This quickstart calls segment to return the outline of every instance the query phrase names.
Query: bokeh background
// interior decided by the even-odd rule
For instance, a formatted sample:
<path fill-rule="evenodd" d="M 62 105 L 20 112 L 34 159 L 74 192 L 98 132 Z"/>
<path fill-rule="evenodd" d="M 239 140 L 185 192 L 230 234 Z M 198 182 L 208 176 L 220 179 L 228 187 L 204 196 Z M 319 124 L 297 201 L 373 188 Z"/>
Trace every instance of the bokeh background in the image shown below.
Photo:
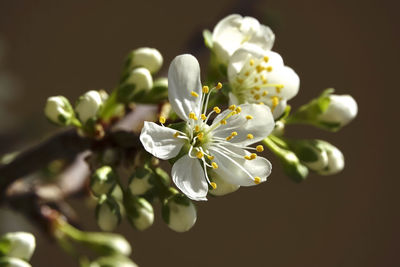
<path fill-rule="evenodd" d="M 155 226 L 144 232 L 138 232 L 125 223 L 117 230 L 126 236 L 133 246 L 133 260 L 142 266 L 349 266 L 400 266 L 399 248 L 400 224 L 398 191 L 400 187 L 399 175 L 395 170 L 398 163 L 398 117 L 400 44 L 399 31 L 399 3 L 388 0 L 340 1 L 319 0 L 239 1 L 220 0 L 184 1 L 56 1 L 0 0 L 0 154 L 38 143 L 57 129 L 46 122 L 42 111 L 47 96 L 62 94 L 71 99 L 75 99 L 86 90 L 104 88 L 110 90 L 117 82 L 125 55 L 132 49 L 142 46 L 157 47 L 165 58 L 164 73 L 173 57 L 182 53 L 189 52 L 199 57 L 204 67 L 207 61 L 207 51 L 201 48 L 201 29 L 211 29 L 219 19 L 233 12 L 254 16 L 272 28 L 277 36 L 274 50 L 282 54 L 286 64 L 294 68 L 301 78 L 300 94 L 290 103 L 295 107 L 318 95 L 322 89 L 333 87 L 341 94 L 353 94 L 359 105 L 359 115 L 355 121 L 336 134 L 306 127 L 291 127 L 287 129 L 289 134 L 297 137 L 326 139 L 341 148 L 346 157 L 346 169 L 336 176 L 322 177 L 311 174 L 305 182 L 298 185 L 286 177 L 273 156 L 269 157 L 274 165 L 273 173 L 268 182 L 256 187 L 244 188 L 233 194 L 198 204 L 198 221 L 194 228 L 183 235 L 170 231 L 162 221 L 158 208 Z M 77 266 L 75 262 L 20 216 L 2 206 L 0 221 L 0 231 L 27 230 L 34 232 L 39 240 L 32 262 L 33 266 Z M 82 208 L 82 203 L 75 201 L 85 229 L 98 230 L 91 211 Z"/>

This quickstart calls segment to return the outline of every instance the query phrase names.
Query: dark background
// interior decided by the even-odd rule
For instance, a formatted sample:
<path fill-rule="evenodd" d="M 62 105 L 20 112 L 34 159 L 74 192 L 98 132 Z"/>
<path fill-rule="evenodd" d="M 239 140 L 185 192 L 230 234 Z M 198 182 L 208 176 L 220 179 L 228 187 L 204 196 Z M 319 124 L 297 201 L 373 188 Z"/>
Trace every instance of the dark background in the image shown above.
<path fill-rule="evenodd" d="M 290 103 L 295 107 L 315 96 L 324 88 L 333 87 L 341 94 L 352 94 L 359 104 L 359 114 L 355 121 L 336 134 L 303 127 L 287 128 L 289 134 L 297 137 L 326 139 L 340 148 L 345 155 L 347 165 L 343 172 L 335 176 L 321 177 L 313 174 L 303 183 L 295 184 L 285 176 L 275 159 L 270 154 L 275 169 L 268 182 L 256 187 L 244 188 L 228 196 L 216 198 L 198 205 L 198 221 L 192 230 L 184 234 L 173 233 L 163 223 L 157 208 L 155 226 L 144 232 L 138 232 L 125 223 L 119 229 L 133 245 L 133 259 L 142 266 L 384 266 L 400 266 L 399 249 L 399 202 L 397 196 L 399 188 L 397 138 L 399 83 L 399 6 L 388 0 L 340 1 L 300 1 L 290 0 L 268 1 L 149 1 L 0 1 L 0 38 L 6 45 L 6 54 L 1 58 L 0 72 L 12 74 L 13 87 L 0 88 L 3 98 L 0 104 L 0 153 L 8 152 L 40 141 L 56 129 L 45 121 L 42 111 L 47 96 L 62 94 L 73 100 L 89 89 L 111 89 L 117 82 L 124 57 L 131 49 L 142 46 L 156 47 L 162 52 L 165 61 L 164 74 L 173 56 L 186 52 L 199 56 L 205 68 L 207 54 L 198 50 L 201 30 L 208 27 L 211 31 L 217 21 L 233 11 L 246 15 L 253 15 L 274 29 L 276 41 L 273 49 L 283 55 L 286 64 L 294 68 L 301 78 L 301 88 L 298 96 Z M 0 221 L 0 232 L 16 230 L 31 230 L 38 236 L 38 246 L 32 261 L 33 266 L 76 266 L 75 262 L 13 212 L 2 210 Z M 92 212 L 81 208 L 82 221 L 86 229 L 97 230 Z"/>

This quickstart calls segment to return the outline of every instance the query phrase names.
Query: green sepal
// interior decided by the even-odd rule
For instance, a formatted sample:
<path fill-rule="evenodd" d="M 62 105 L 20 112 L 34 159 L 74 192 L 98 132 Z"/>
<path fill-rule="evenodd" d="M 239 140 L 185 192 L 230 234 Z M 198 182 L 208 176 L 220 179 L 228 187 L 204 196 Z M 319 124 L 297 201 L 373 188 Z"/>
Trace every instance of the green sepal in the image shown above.
<path fill-rule="evenodd" d="M 203 30 L 202 34 L 204 39 L 204 43 L 207 48 L 212 49 L 213 47 L 212 33 L 207 29 Z"/>

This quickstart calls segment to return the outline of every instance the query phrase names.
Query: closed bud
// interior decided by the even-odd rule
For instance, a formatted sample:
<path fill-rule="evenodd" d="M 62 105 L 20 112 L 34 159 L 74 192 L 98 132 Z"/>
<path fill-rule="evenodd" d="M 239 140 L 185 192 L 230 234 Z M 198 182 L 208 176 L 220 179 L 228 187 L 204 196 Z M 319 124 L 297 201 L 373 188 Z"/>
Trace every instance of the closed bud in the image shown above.
<path fill-rule="evenodd" d="M 127 257 L 119 255 L 113 255 L 111 256 L 101 257 L 90 263 L 89 267 L 138 267 L 138 265 L 137 265 Z"/>
<path fill-rule="evenodd" d="M 327 152 L 322 142 L 318 140 L 287 140 L 287 143 L 292 151 L 293 151 L 303 164 L 312 170 L 317 172 L 323 169 L 327 166 L 328 162 L 328 157 Z"/>
<path fill-rule="evenodd" d="M 94 195 L 98 197 L 104 194 L 109 194 L 112 190 L 114 187 L 116 183 L 116 175 L 112 168 L 109 166 L 104 166 L 102 167 L 97 169 L 94 173 L 91 178 L 91 185 L 90 183 L 91 190 Z"/>
<path fill-rule="evenodd" d="M 148 190 L 149 190 L 154 187 L 153 186 L 150 182 L 150 178 L 152 177 L 152 171 L 146 168 L 137 168 L 130 178 L 129 189 L 132 195 L 137 196 L 145 194 Z"/>
<path fill-rule="evenodd" d="M 46 103 L 45 110 L 45 114 L 48 119 L 52 122 L 56 124 L 63 125 L 70 125 L 72 121 L 74 118 L 74 112 L 72 107 L 68 100 L 63 96 L 54 96 L 48 98 Z"/>
<path fill-rule="evenodd" d="M 96 208 L 96 217 L 98 226 L 104 231 L 111 231 L 115 229 L 119 224 L 121 220 L 121 215 L 120 211 L 119 206 L 116 200 L 110 196 L 104 195 L 102 195 L 100 199 Z"/>
<path fill-rule="evenodd" d="M 153 225 L 154 219 L 154 213 L 152 205 L 145 199 L 136 197 L 131 195 L 127 197 L 124 201 L 124 205 L 126 210 L 126 214 L 128 219 L 133 226 L 137 229 L 141 231 L 145 230 Z"/>
<path fill-rule="evenodd" d="M 69 236 L 74 239 L 78 242 L 89 247 L 97 252 L 101 254 L 112 255 L 118 254 L 120 255 L 124 255 L 128 256 L 131 252 L 131 246 L 125 238 L 118 234 L 102 232 L 81 232 L 80 230 L 80 234 L 79 239 L 73 236 Z"/>
<path fill-rule="evenodd" d="M 329 96 L 330 102 L 328 107 L 325 112 L 322 113 L 318 118 L 322 123 L 331 124 L 338 124 L 340 128 L 346 125 L 356 117 L 358 111 L 358 107 L 356 102 L 352 96 L 348 95 L 337 95 L 333 94 Z"/>
<path fill-rule="evenodd" d="M 294 181 L 299 182 L 303 181 L 308 175 L 308 168 L 301 163 L 299 159 L 294 152 L 290 151 L 287 151 L 284 156 L 285 157 L 281 157 L 281 160 L 285 173 L 294 180 Z"/>
<path fill-rule="evenodd" d="M 29 261 L 35 249 L 36 244 L 35 242 L 35 238 L 32 234 L 25 232 L 11 232 L 13 233 L 8 233 L 4 235 L 0 238 L 0 254 L 7 255 L 7 256 L 21 259 Z"/>
<path fill-rule="evenodd" d="M 0 266 L 9 267 L 31 267 L 31 265 L 27 262 L 23 260 L 18 258 L 8 257 L 1 257 L 0 255 Z"/>
<path fill-rule="evenodd" d="M 241 186 L 229 183 L 219 176 L 216 172 L 212 171 L 211 170 L 209 175 L 213 183 L 214 182 L 216 184 L 216 188 L 209 191 L 210 194 L 217 196 L 221 196 L 237 191 L 240 187 Z"/>
<path fill-rule="evenodd" d="M 118 95 L 119 101 L 124 102 L 129 102 L 133 101 L 135 97 L 143 97 L 153 86 L 153 80 L 150 72 L 148 69 L 141 67 L 134 69 L 128 73 L 122 84 L 118 89 Z"/>
<path fill-rule="evenodd" d="M 162 212 L 162 216 L 164 220 L 167 224 L 169 228 L 177 232 L 185 232 L 191 229 L 195 223 L 197 219 L 197 214 L 196 209 L 194 205 L 191 200 L 190 200 L 185 196 L 181 194 L 176 194 L 163 202 Z"/>
<path fill-rule="evenodd" d="M 75 109 L 76 112 L 78 117 L 82 123 L 86 123 L 89 119 L 94 118 L 96 117 L 100 108 L 102 107 L 103 103 L 102 95 L 97 91 L 93 90 L 87 92 L 79 98 L 76 104 Z"/>
<path fill-rule="evenodd" d="M 138 67 L 143 67 L 147 69 L 152 73 L 156 73 L 161 67 L 163 62 L 163 58 L 161 54 L 157 49 L 145 47 L 143 47 L 135 50 L 131 52 L 129 59 L 130 60 L 129 69 L 132 69 Z"/>
<path fill-rule="evenodd" d="M 328 159 L 328 163 L 326 167 L 323 169 L 318 171 L 319 174 L 324 175 L 332 175 L 337 173 L 343 170 L 344 166 L 345 166 L 344 157 L 342 153 L 339 149 L 332 145 L 326 142 L 322 141 L 319 142 L 322 142 L 327 154 Z"/>

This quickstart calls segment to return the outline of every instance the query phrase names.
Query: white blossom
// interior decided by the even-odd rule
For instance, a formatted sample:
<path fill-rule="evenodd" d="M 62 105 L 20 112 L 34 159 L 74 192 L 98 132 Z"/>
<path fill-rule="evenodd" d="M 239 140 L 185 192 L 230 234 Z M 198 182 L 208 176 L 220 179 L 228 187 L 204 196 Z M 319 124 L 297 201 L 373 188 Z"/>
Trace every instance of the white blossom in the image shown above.
<path fill-rule="evenodd" d="M 244 44 L 254 44 L 265 50 L 270 50 L 272 47 L 275 39 L 275 35 L 270 28 L 259 23 L 258 20 L 252 17 L 243 17 L 237 14 L 232 14 L 219 21 L 215 27 L 212 34 L 212 41 L 213 49 L 219 61 L 223 64 L 227 64 L 231 55 Z"/>
<path fill-rule="evenodd" d="M 161 126 L 151 122 L 145 122 L 140 137 L 143 146 L 148 152 L 161 159 L 171 159 L 177 157 L 181 150 L 184 152 L 174 164 L 171 172 L 173 181 L 180 190 L 190 198 L 194 200 L 207 200 L 208 186 L 216 188 L 217 184 L 210 181 L 207 170 L 212 169 L 223 179 L 229 183 L 241 186 L 249 186 L 265 182 L 271 171 L 271 163 L 263 157 L 257 157 L 256 153 L 250 153 L 249 149 L 259 152 L 263 150 L 262 145 L 255 148 L 248 146 L 267 138 L 274 126 L 274 121 L 269 106 L 253 104 L 233 105 L 223 112 L 218 107 L 214 107 L 211 112 L 206 115 L 209 98 L 211 91 L 220 89 L 223 85 L 219 84 L 210 90 L 207 86 L 202 87 L 200 80 L 200 69 L 198 61 L 192 56 L 187 54 L 176 57 L 171 63 L 168 74 L 169 90 L 169 100 L 173 109 L 179 117 L 185 121 L 184 129 L 178 130 L 163 126 L 165 118 L 160 118 Z M 218 114 L 209 126 L 208 122 L 213 114 Z"/>
<path fill-rule="evenodd" d="M 36 245 L 35 238 L 32 234 L 25 232 L 13 232 L 5 234 L 1 239 L 0 242 L 6 242 L 7 246 L 5 247 L 7 248 L 5 252 L 7 256 L 12 257 L 19 258 L 24 260 L 29 261 L 35 249 Z"/>
<path fill-rule="evenodd" d="M 197 219 L 197 212 L 195 207 L 193 203 L 188 199 L 184 197 L 178 196 L 180 195 L 175 195 L 164 204 L 163 209 L 163 216 L 166 221 L 169 228 L 177 232 L 185 232 L 191 229 L 195 223 Z"/>
<path fill-rule="evenodd" d="M 92 118 L 97 116 L 97 114 L 103 103 L 102 97 L 98 91 L 92 90 L 87 92 L 79 98 L 75 107 L 75 110 L 79 118 L 82 123 L 86 123 L 88 119 Z"/>
<path fill-rule="evenodd" d="M 68 100 L 63 96 L 54 96 L 48 98 L 46 103 L 45 110 L 45 114 L 48 119 L 53 122 L 57 124 L 64 125 L 69 125 L 74 116 L 74 113 L 71 105 Z"/>
<path fill-rule="evenodd" d="M 130 68 L 143 67 L 147 69 L 152 73 L 154 73 L 158 71 L 161 67 L 163 62 L 163 58 L 161 54 L 157 49 L 145 47 L 144 47 L 136 49 L 132 52 L 131 57 L 131 61 Z"/>
<path fill-rule="evenodd" d="M 343 170 L 343 169 L 345 165 L 344 157 L 342 153 L 339 149 L 332 145 L 326 142 L 324 142 L 324 147 L 326 151 L 328 159 L 327 165 L 326 165 L 324 169 L 319 170 L 318 173 L 322 175 L 331 175 L 336 174 Z"/>
<path fill-rule="evenodd" d="M 318 120 L 323 122 L 330 123 L 336 123 L 340 124 L 340 127 L 347 125 L 351 121 L 356 117 L 358 111 L 358 107 L 356 102 L 352 96 L 348 95 L 339 95 L 331 94 L 329 96 L 330 102 L 327 110 L 318 117 Z"/>
<path fill-rule="evenodd" d="M 248 103 L 263 103 L 269 106 L 273 112 L 274 118 L 278 118 L 282 114 L 285 109 L 287 101 L 294 97 L 298 93 L 300 82 L 298 75 L 289 67 L 285 66 L 281 57 L 278 53 L 271 51 L 267 51 L 253 45 L 246 45 L 237 50 L 232 56 L 229 61 L 228 68 L 228 79 L 232 89 L 230 96 L 230 101 L 235 104 Z"/>

